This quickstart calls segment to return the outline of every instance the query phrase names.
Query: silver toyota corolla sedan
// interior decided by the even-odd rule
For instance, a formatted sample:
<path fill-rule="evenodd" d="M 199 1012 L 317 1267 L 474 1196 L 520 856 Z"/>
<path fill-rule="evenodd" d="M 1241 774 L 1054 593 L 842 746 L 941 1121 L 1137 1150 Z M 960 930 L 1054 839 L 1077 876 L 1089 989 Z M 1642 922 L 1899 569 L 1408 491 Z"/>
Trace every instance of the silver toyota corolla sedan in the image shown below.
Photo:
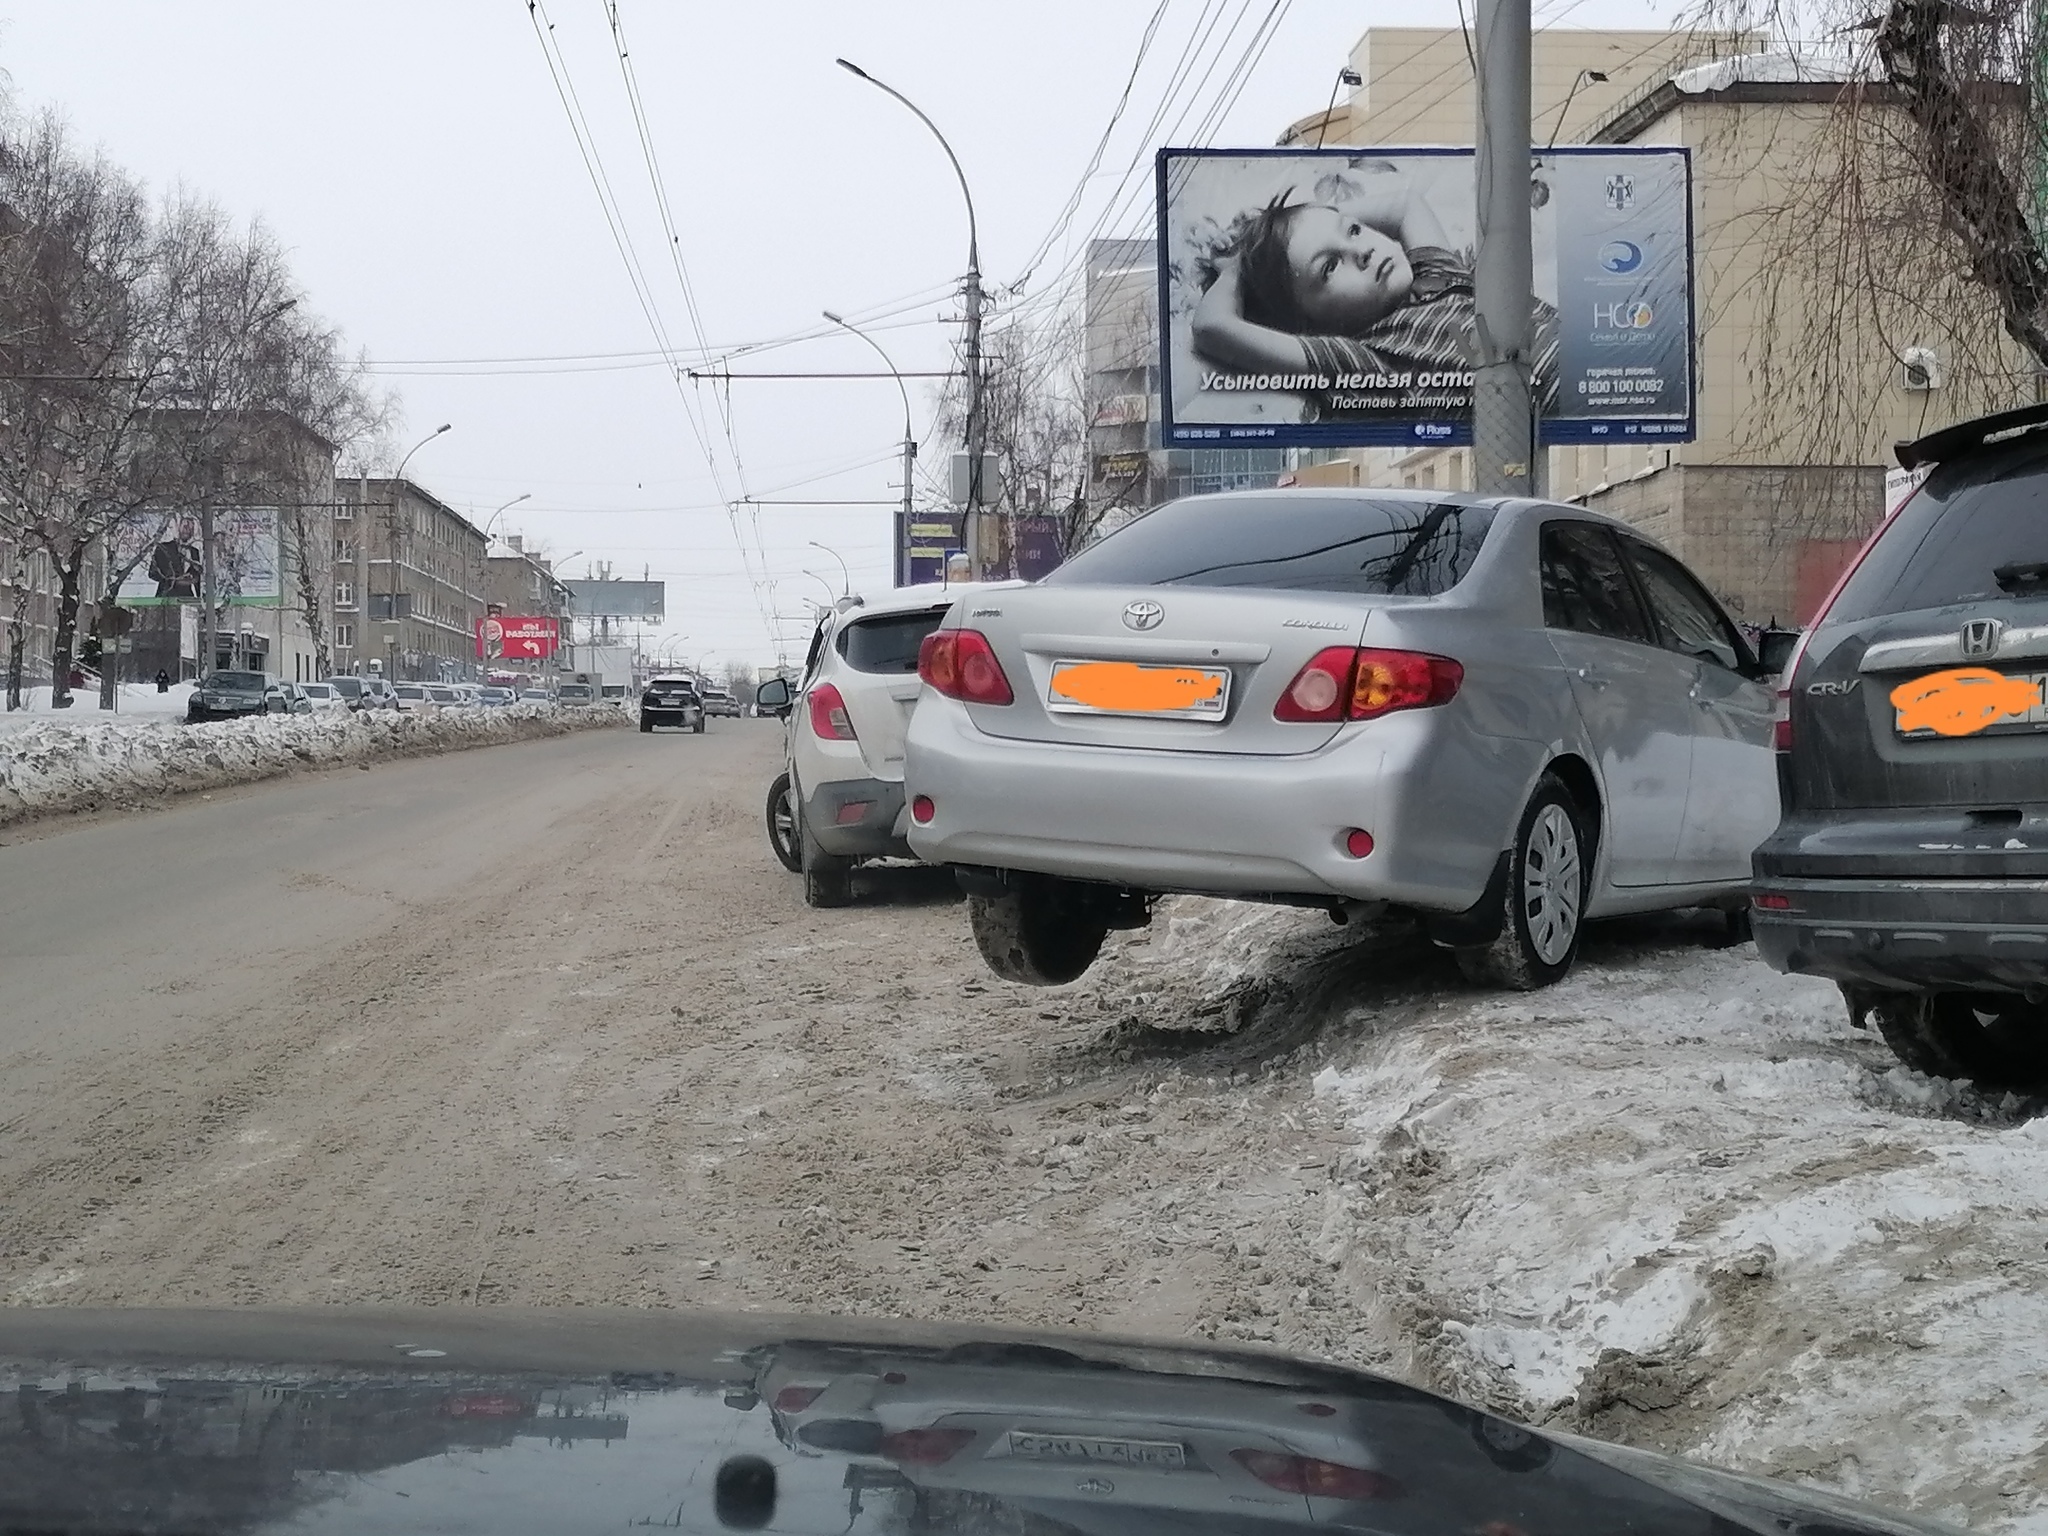
<path fill-rule="evenodd" d="M 1330 908 L 1335 916 L 1397 908 L 1418 914 L 1474 980 L 1527 989 L 1556 981 L 1573 963 L 1583 918 L 1697 905 L 1742 912 L 1751 852 L 1778 821 L 1770 681 L 1740 630 L 1682 563 L 1624 525 L 1571 506 L 1439 492 L 1288 490 L 1196 497 L 1164 506 L 1091 547 L 1038 585 L 963 599 L 926 643 L 906 755 L 911 847 L 925 860 L 957 867 L 982 955 L 1005 978 L 1054 985 L 1082 974 L 1110 929 L 1143 925 L 1158 894 L 1181 891 Z"/>

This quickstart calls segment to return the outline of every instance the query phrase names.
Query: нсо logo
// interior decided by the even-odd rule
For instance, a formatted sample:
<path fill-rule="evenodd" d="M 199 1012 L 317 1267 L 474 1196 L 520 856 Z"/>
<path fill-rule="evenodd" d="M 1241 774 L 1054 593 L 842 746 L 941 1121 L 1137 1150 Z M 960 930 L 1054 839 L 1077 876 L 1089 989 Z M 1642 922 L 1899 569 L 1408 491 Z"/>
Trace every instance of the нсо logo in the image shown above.
<path fill-rule="evenodd" d="M 1605 303 L 1595 303 L 1592 313 L 1594 329 L 1629 330 L 1646 330 L 1653 324 L 1655 316 L 1654 308 L 1646 301 L 1638 299 Z"/>
<path fill-rule="evenodd" d="M 1163 621 L 1163 608 L 1157 601 L 1139 600 L 1127 604 L 1122 614 L 1122 621 L 1126 626 L 1135 630 L 1148 630 L 1156 627 Z"/>
<path fill-rule="evenodd" d="M 1625 173 L 1617 173 L 1610 176 L 1605 183 L 1605 199 L 1609 207 L 1616 211 L 1624 211 L 1632 206 L 1634 197 L 1634 180 L 1632 175 Z"/>
<path fill-rule="evenodd" d="M 1642 265 L 1644 257 L 1641 247 L 1632 241 L 1616 240 L 1607 243 L 1600 250 L 1598 258 L 1601 269 L 1612 274 L 1625 274 L 1634 272 Z"/>

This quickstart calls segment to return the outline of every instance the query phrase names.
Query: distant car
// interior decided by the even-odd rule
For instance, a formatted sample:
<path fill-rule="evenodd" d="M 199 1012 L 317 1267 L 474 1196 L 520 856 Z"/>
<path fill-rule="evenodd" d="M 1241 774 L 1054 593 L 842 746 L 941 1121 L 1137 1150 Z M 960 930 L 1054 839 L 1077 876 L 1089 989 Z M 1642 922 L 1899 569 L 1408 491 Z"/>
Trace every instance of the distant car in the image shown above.
<path fill-rule="evenodd" d="M 348 707 L 348 701 L 328 682 L 309 682 L 297 685 L 316 711 L 341 710 Z"/>
<path fill-rule="evenodd" d="M 334 676 L 323 681 L 346 707 L 352 710 L 371 709 L 395 709 L 399 707 L 395 692 L 388 680 L 377 676 Z"/>
<path fill-rule="evenodd" d="M 1781 682 L 1777 742 L 1784 819 L 1755 854 L 1751 917 L 1759 954 L 1776 969 L 1837 981 L 1856 1024 L 1873 1019 L 1892 1051 L 1916 1071 L 2028 1094 L 2048 1087 L 2048 621 L 2048 551 L 2040 508 L 2048 487 L 2048 407 L 2035 405 L 1946 428 L 1897 449 L 1901 465 L 1928 475 L 1876 534 L 1806 632 Z"/>
<path fill-rule="evenodd" d="M 527 689 L 519 692 L 516 702 L 543 705 L 553 705 L 555 701 L 551 691 L 544 689 Z"/>
<path fill-rule="evenodd" d="M 417 683 L 399 683 L 392 686 L 399 710 L 419 712 L 431 709 L 433 704 L 426 691 L 425 685 Z"/>
<path fill-rule="evenodd" d="M 482 689 L 478 696 L 478 703 L 484 707 L 504 707 L 512 704 L 519 698 L 513 689 L 488 685 Z"/>
<path fill-rule="evenodd" d="M 705 712 L 709 716 L 740 718 L 743 712 L 737 698 L 725 689 L 706 688 L 701 691 Z"/>
<path fill-rule="evenodd" d="M 913 856 L 906 838 L 907 816 L 903 779 L 906 729 L 919 695 L 918 660 L 921 644 L 940 624 L 951 605 L 1009 592 L 1021 583 L 907 586 L 869 600 L 849 599 L 824 616 L 811 642 L 800 690 L 783 678 L 771 678 L 756 690 L 762 708 L 787 718 L 784 773 L 770 788 L 766 816 L 772 850 L 785 867 L 802 872 L 806 903 L 818 907 L 846 905 L 852 898 L 851 873 L 862 859 Z"/>
<path fill-rule="evenodd" d="M 438 708 L 461 707 L 467 702 L 455 686 L 428 684 L 425 689 L 428 700 Z"/>
<path fill-rule="evenodd" d="M 187 723 L 195 723 L 285 712 L 289 706 L 278 700 L 273 690 L 277 681 L 264 672 L 222 670 L 209 673 L 198 682 L 188 700 Z"/>
<path fill-rule="evenodd" d="M 311 714 L 315 707 L 309 695 L 304 691 L 306 685 L 280 680 L 271 684 L 266 690 L 266 699 L 269 713 Z"/>
<path fill-rule="evenodd" d="M 562 707 L 590 707 L 598 703 L 598 691 L 593 685 L 582 683 L 563 683 L 556 688 L 553 702 Z"/>
<path fill-rule="evenodd" d="M 683 677 L 657 677 L 649 680 L 640 699 L 640 728 L 643 733 L 651 732 L 658 726 L 682 727 L 701 734 L 705 728 L 705 706 L 691 679 Z"/>

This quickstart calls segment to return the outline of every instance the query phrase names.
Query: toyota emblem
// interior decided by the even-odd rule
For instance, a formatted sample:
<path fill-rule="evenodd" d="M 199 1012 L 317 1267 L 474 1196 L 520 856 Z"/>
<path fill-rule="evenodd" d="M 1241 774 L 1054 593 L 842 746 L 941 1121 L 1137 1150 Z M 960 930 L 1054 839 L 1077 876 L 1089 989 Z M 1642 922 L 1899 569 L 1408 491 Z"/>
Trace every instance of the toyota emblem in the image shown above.
<path fill-rule="evenodd" d="M 1159 603 L 1147 600 L 1139 600 L 1127 604 L 1122 613 L 1122 622 L 1132 630 L 1149 630 L 1158 627 L 1163 620 L 1164 610 Z"/>
<path fill-rule="evenodd" d="M 1962 654 L 1966 657 L 1979 658 L 1992 656 L 1999 650 L 2004 626 L 2002 621 L 1995 619 L 1976 619 L 1962 626 L 1960 638 Z"/>

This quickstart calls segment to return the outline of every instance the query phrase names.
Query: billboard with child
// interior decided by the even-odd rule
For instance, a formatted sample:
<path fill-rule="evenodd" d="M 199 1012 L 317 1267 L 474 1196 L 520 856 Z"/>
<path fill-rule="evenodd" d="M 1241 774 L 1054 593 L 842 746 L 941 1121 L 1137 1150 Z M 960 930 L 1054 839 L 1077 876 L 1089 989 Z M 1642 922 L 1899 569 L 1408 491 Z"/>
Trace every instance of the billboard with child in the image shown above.
<path fill-rule="evenodd" d="M 1161 150 L 1157 159 L 1164 446 L 1454 445 L 1471 441 L 1475 160 L 1471 149 L 1343 149 Z M 1594 146 L 1535 151 L 1531 169 L 1535 310 L 1533 369 L 1544 443 L 1682 442 L 1695 436 L 1690 160 L 1685 148 Z"/>

